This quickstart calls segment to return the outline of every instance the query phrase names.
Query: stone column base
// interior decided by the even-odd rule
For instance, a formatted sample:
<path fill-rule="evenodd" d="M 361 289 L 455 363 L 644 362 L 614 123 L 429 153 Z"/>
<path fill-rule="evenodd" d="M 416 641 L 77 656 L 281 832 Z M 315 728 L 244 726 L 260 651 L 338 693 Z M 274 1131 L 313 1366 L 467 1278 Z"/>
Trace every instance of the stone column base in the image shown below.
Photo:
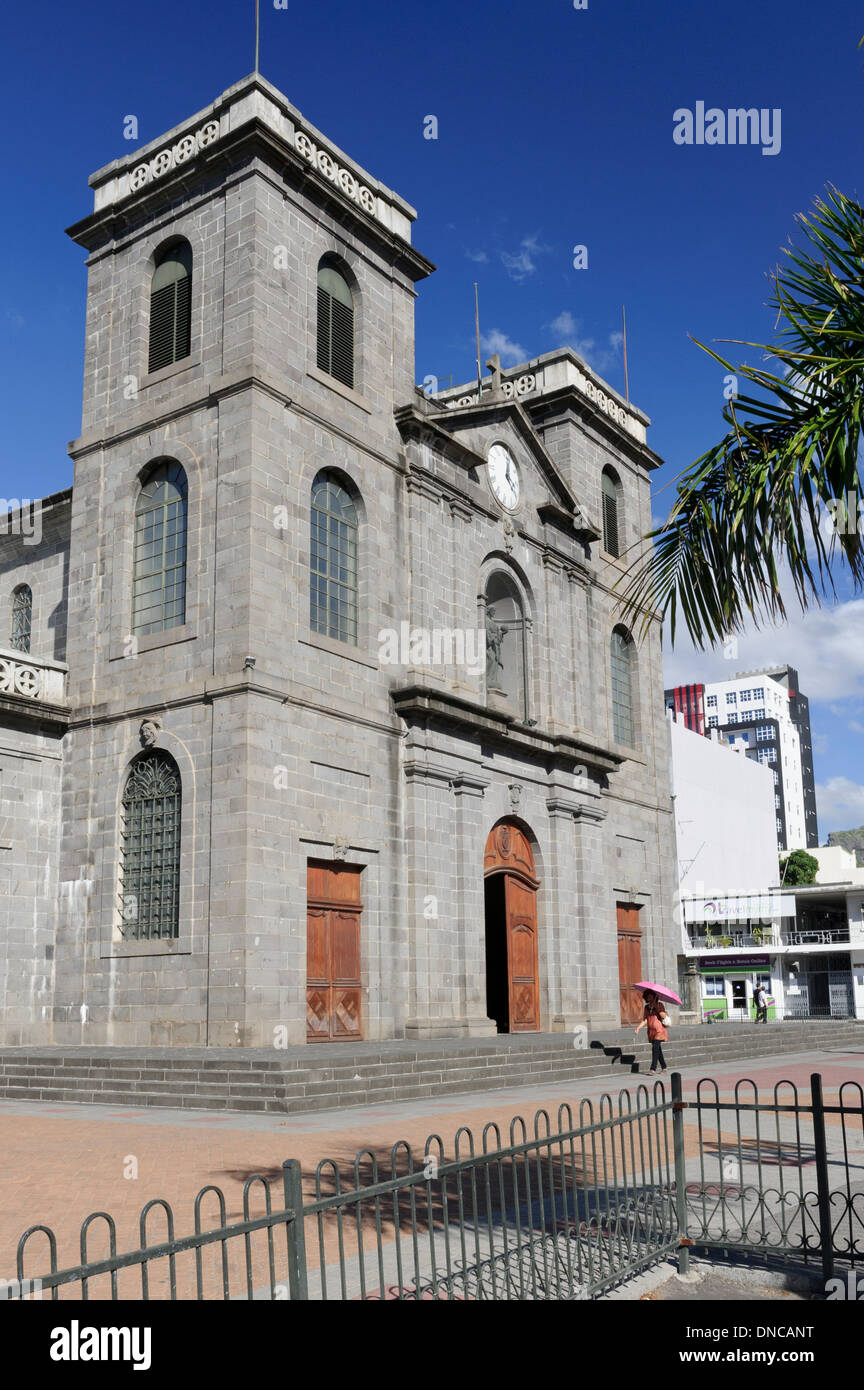
<path fill-rule="evenodd" d="M 439 1039 L 459 1037 L 486 1037 L 498 1035 L 494 1021 L 484 1017 L 474 1018 L 430 1019 L 413 1018 L 405 1021 L 405 1039 Z"/>
<path fill-rule="evenodd" d="M 701 1023 L 701 1014 L 689 1011 L 681 1011 L 678 1014 L 677 1025 L 697 1025 Z"/>
<path fill-rule="evenodd" d="M 583 1015 L 575 1012 L 569 1013 L 552 1014 L 549 1021 L 549 1031 L 553 1033 L 568 1033 L 580 1028 L 590 1032 L 590 1025 L 588 1019 Z"/>

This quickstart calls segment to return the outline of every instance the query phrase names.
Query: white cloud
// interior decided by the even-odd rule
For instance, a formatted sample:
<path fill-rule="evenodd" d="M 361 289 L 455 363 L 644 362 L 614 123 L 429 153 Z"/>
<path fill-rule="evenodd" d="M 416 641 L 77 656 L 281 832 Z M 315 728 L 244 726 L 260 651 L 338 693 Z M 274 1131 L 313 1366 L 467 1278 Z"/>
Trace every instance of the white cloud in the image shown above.
<path fill-rule="evenodd" d="M 481 334 L 481 346 L 484 352 L 491 354 L 496 353 L 500 355 L 503 364 L 512 365 L 525 361 L 529 355 L 521 345 L 512 341 L 508 336 L 497 329 L 493 329 L 487 334 Z"/>
<path fill-rule="evenodd" d="M 856 828 L 864 823 L 864 786 L 841 776 L 831 777 L 826 783 L 816 785 L 817 808 L 820 831 L 824 839 L 833 830 L 839 830 Z"/>
<path fill-rule="evenodd" d="M 537 271 L 536 257 L 551 250 L 549 246 L 542 245 L 536 235 L 528 235 L 521 240 L 519 251 L 515 254 L 502 251 L 500 257 L 503 264 L 512 278 L 518 281 L 522 281 Z"/>
<path fill-rule="evenodd" d="M 726 657 L 723 647 L 698 652 L 680 627 L 674 650 L 664 640 L 664 673 L 667 686 L 687 683 L 694 680 L 724 680 L 740 671 L 789 663 L 798 670 L 802 689 L 812 701 L 843 701 L 864 696 L 864 600 L 860 599 L 822 606 L 803 615 L 783 587 L 790 621 L 757 630 L 751 622 L 736 639 L 737 644 Z M 834 713 L 847 718 L 850 711 L 839 706 Z"/>
<path fill-rule="evenodd" d="M 548 326 L 556 336 L 566 339 L 577 334 L 577 326 L 576 321 L 573 316 L 569 311 L 565 310 L 554 319 Z"/>
<path fill-rule="evenodd" d="M 609 333 L 606 347 L 598 347 L 594 337 L 581 337 L 582 322 L 576 319 L 569 310 L 564 310 L 546 326 L 560 344 L 565 344 L 570 347 L 597 372 L 602 374 L 616 364 L 623 340 L 621 332 Z"/>
<path fill-rule="evenodd" d="M 486 252 L 482 250 L 476 251 L 472 251 L 466 248 L 465 253 L 466 257 L 473 262 L 482 263 L 488 262 L 488 256 Z"/>

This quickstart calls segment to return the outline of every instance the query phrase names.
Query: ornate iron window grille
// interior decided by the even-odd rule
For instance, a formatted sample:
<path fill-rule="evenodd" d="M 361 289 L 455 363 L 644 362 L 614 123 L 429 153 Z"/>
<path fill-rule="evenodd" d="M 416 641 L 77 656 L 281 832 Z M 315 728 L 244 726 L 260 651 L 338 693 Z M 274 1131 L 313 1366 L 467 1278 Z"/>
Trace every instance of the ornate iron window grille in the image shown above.
<path fill-rule="evenodd" d="M 151 939 L 176 938 L 179 934 L 179 898 L 181 787 L 178 769 L 171 759 L 162 754 L 152 753 L 140 757 L 132 767 L 124 791 L 122 807 L 120 907 L 123 935 L 128 939 Z"/>

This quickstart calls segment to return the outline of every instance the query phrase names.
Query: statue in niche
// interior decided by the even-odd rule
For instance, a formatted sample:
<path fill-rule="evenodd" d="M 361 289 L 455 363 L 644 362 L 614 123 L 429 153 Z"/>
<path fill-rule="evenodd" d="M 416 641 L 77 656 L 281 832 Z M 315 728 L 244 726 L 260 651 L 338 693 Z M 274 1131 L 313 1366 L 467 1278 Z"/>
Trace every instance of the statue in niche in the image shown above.
<path fill-rule="evenodd" d="M 500 680 L 503 669 L 502 654 L 502 648 L 506 628 L 495 620 L 495 607 L 486 607 L 486 681 L 487 689 L 501 690 Z"/>

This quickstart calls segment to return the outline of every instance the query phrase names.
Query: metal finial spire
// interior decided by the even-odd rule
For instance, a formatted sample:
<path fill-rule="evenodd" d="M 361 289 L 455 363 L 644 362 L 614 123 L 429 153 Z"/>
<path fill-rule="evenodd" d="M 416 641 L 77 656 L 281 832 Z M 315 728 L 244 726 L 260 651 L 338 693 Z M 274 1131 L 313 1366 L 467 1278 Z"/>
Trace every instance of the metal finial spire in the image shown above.
<path fill-rule="evenodd" d="M 255 0 L 255 59 L 254 70 L 256 74 L 259 72 L 259 38 L 260 30 L 259 7 L 259 0 Z"/>

